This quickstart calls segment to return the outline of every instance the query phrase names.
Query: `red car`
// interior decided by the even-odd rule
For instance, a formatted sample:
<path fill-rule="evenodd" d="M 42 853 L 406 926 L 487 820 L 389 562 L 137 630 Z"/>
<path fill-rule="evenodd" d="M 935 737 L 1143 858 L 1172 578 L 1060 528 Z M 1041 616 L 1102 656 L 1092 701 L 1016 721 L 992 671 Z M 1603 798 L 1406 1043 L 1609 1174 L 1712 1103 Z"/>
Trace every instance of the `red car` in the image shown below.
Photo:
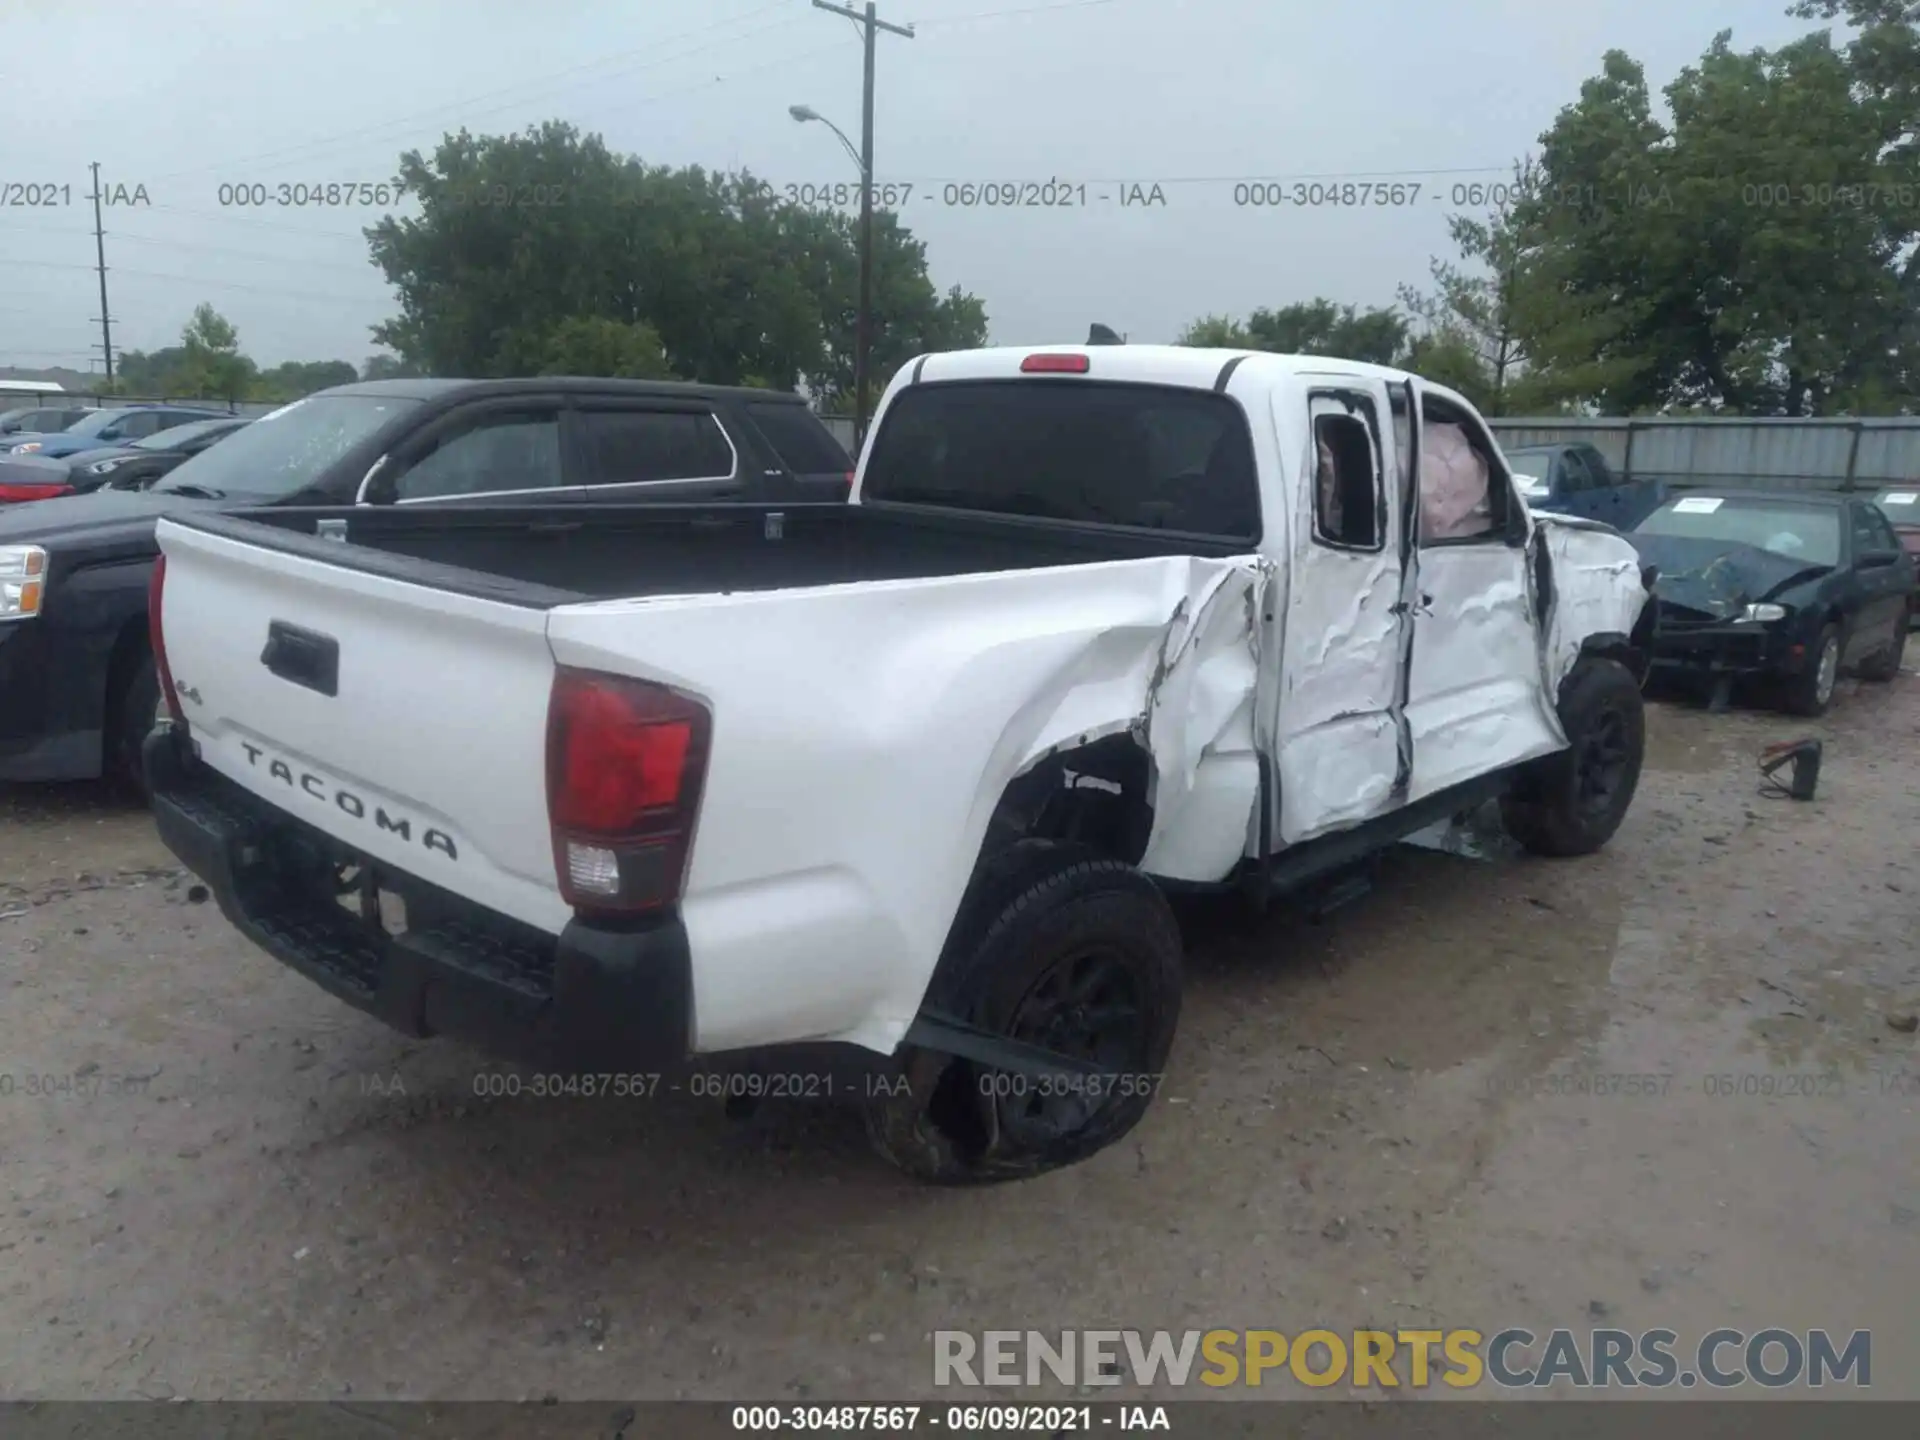
<path fill-rule="evenodd" d="M 1920 481 L 1907 488 L 1891 488 L 1878 492 L 1872 499 L 1892 524 L 1906 553 L 1920 562 Z"/>

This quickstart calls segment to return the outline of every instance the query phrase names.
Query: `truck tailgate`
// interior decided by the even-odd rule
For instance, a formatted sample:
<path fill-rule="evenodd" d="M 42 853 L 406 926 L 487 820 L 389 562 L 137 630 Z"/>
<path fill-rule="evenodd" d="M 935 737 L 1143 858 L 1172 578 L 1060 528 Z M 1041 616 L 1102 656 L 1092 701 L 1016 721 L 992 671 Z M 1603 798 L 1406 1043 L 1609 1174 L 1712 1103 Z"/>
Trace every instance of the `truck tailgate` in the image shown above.
<path fill-rule="evenodd" d="M 544 608 L 452 592 L 164 522 L 158 534 L 168 564 L 162 613 L 168 662 L 197 751 L 207 764 L 269 802 L 373 858 L 554 934 L 572 915 L 557 891 L 546 809 L 545 734 L 553 669 Z"/>

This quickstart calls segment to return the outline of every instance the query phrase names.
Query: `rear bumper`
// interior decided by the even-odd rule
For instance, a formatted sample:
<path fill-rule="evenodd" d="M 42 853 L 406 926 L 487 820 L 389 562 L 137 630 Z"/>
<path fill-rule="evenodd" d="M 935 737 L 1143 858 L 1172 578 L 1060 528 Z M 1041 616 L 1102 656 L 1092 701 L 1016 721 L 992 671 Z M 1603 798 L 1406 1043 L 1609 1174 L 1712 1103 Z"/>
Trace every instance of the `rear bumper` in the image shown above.
<path fill-rule="evenodd" d="M 396 936 L 341 905 L 331 880 L 336 864 L 358 864 L 364 858 L 274 808 L 194 758 L 178 731 L 162 725 L 149 737 L 144 754 L 160 838 L 209 887 L 229 921 L 260 948 L 337 997 L 411 1036 L 445 1035 L 466 1041 L 491 1054 L 568 1071 L 603 1071 L 664 1066 L 687 1058 L 691 1034 L 691 966 L 686 931 L 676 915 L 624 930 L 572 921 L 557 939 L 403 875 L 382 873 L 381 885 L 402 896 L 421 921 Z"/>

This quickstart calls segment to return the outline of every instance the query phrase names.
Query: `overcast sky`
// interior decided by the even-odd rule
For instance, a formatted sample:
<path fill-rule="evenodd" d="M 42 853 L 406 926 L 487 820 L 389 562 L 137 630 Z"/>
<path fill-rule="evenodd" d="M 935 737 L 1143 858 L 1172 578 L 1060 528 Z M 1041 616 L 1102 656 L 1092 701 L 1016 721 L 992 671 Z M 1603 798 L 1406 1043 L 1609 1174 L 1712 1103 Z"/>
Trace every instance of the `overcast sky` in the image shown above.
<path fill-rule="evenodd" d="M 881 36 L 875 174 L 915 186 L 902 217 L 926 241 L 936 284 L 959 284 L 985 299 L 995 342 L 1077 341 L 1096 318 L 1140 340 L 1172 339 L 1187 319 L 1326 295 L 1345 302 L 1389 304 L 1400 281 L 1424 282 L 1456 184 L 1499 179 L 1615 46 L 1643 61 L 1657 90 L 1728 27 L 1738 48 L 1778 44 L 1808 27 L 1785 14 L 1786 0 L 1584 0 L 1579 5 L 1499 0 L 1306 4 L 1279 0 L 884 0 L 881 17 L 918 27 L 916 39 Z M 169 345 L 198 301 L 212 301 L 258 361 L 367 357 L 368 326 L 391 313 L 389 290 L 365 257 L 366 210 L 222 206 L 220 186 L 382 180 L 405 148 L 428 150 L 449 127 L 496 133 L 562 117 L 651 162 L 749 169 L 778 184 L 842 183 L 858 173 L 828 130 L 791 121 L 788 105 L 811 104 L 858 141 L 861 58 L 856 27 L 799 0 L 168 0 L 5 0 L 0 23 L 0 364 L 86 366 L 99 341 L 88 162 L 98 161 L 109 196 L 144 185 L 150 203 L 108 207 L 106 247 L 116 349 Z M 1388 176 L 1423 187 L 1414 206 L 1363 211 L 1237 208 L 1235 179 Z M 1086 186 L 1087 204 L 1065 209 L 971 209 L 943 204 L 946 182 L 1047 179 Z M 1121 186 L 1160 184 L 1165 205 L 1121 206 Z M 24 207 L 18 186 L 61 187 L 52 206 Z"/>

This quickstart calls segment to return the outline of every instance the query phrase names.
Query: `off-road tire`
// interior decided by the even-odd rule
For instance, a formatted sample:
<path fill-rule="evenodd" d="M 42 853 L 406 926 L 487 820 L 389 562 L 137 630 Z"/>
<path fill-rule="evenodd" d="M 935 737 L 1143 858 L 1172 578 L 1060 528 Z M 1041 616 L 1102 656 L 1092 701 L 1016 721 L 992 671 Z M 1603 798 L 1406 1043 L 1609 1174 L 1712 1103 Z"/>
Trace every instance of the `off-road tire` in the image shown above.
<path fill-rule="evenodd" d="M 1859 666 L 1858 673 L 1861 679 L 1876 682 L 1888 682 L 1896 677 L 1901 667 L 1912 617 L 1910 613 L 1902 613 L 1893 639 L 1883 651 Z"/>
<path fill-rule="evenodd" d="M 1830 707 L 1837 691 L 1841 657 L 1845 654 L 1845 636 L 1837 624 L 1829 623 L 1821 631 L 1808 656 L 1808 662 L 1803 672 L 1788 683 L 1781 698 L 1782 708 L 1795 715 L 1812 718 L 1824 715 Z M 1830 646 L 1834 650 L 1833 683 L 1822 696 L 1820 678 L 1824 656 Z"/>
<path fill-rule="evenodd" d="M 1561 687 L 1559 714 L 1569 747 L 1528 767 L 1501 802 L 1502 819 L 1510 835 L 1532 853 L 1557 858 L 1585 855 L 1601 849 L 1618 829 L 1632 801 L 1644 759 L 1645 731 L 1643 697 L 1631 672 L 1616 660 L 1590 656 L 1580 659 Z M 1611 766 L 1611 780 L 1602 793 L 1593 788 L 1604 753 Z"/>
<path fill-rule="evenodd" d="M 876 1088 L 863 1107 L 869 1138 L 882 1157 L 916 1179 L 951 1186 L 1021 1179 L 1083 1160 L 1129 1133 L 1149 1108 L 1171 1048 L 1181 997 L 1181 940 L 1173 915 L 1156 885 L 1133 867 L 1070 847 L 1042 847 L 999 864 L 973 889 L 929 1002 L 993 1033 L 1004 1033 L 1056 968 L 1091 954 L 1115 961 L 1137 1003 L 1138 1021 L 1126 1058 L 1115 1066 L 1125 1078 L 1104 1082 L 1083 1124 L 1038 1142 L 1008 1122 L 1008 1109 L 1034 1097 L 993 1093 L 998 1085 L 1036 1092 L 1041 1085 L 931 1051 L 911 1049 L 903 1055 L 899 1080 Z"/>

